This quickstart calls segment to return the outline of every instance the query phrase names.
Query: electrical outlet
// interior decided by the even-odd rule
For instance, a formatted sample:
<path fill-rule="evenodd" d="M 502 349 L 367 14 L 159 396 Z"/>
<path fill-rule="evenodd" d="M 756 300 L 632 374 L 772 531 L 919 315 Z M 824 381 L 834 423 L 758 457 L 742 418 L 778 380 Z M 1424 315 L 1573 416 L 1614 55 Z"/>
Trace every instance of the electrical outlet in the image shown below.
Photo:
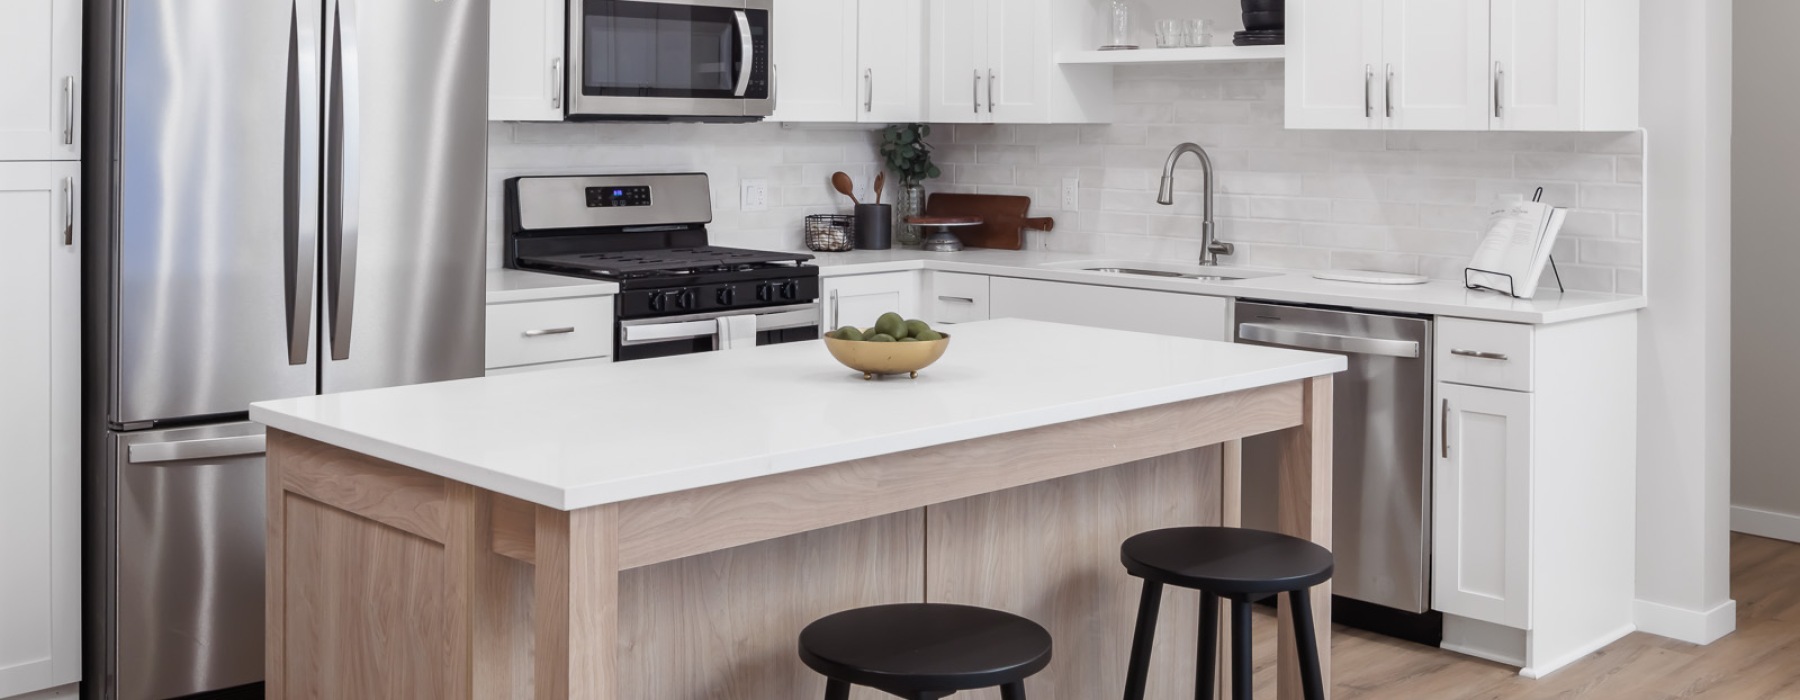
<path fill-rule="evenodd" d="M 1065 211 L 1076 211 L 1079 207 L 1079 178 L 1063 178 L 1061 189 L 1061 208 Z"/>
<path fill-rule="evenodd" d="M 741 182 L 741 196 L 740 207 L 742 211 L 766 211 L 768 207 L 768 185 L 766 180 L 760 179 L 746 179 Z"/>

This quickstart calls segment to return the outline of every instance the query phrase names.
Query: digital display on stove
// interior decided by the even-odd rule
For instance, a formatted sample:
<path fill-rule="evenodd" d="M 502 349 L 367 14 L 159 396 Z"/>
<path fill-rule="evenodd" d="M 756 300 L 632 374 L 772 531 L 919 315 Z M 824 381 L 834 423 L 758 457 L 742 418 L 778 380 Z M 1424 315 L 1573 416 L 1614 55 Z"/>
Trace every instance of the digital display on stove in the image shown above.
<path fill-rule="evenodd" d="M 651 206 L 651 188 L 647 186 L 616 186 L 612 187 L 586 187 L 586 203 L 588 208 L 629 207 Z"/>

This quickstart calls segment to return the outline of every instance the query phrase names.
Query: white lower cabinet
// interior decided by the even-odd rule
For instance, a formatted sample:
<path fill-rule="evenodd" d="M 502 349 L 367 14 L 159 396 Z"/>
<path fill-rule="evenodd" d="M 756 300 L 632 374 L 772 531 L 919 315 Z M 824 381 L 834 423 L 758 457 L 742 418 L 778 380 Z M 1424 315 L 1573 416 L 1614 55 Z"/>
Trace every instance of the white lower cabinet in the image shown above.
<path fill-rule="evenodd" d="M 917 318 L 921 315 L 920 294 L 920 272 L 908 271 L 826 278 L 822 280 L 824 331 L 830 331 L 849 324 L 862 328 L 871 327 L 882 314 L 892 312 L 909 319 Z"/>
<path fill-rule="evenodd" d="M 1539 326 L 1439 318 L 1434 345 L 1435 393 L 1432 494 L 1432 607 L 1444 614 L 1444 648 L 1520 667 L 1521 676 L 1541 677 L 1605 646 L 1635 629 L 1637 324 L 1635 313 Z"/>
<path fill-rule="evenodd" d="M 990 315 L 994 318 L 1017 318 L 1223 341 L 1227 338 L 1230 299 L 1179 293 L 998 277 L 990 281 Z"/>
<path fill-rule="evenodd" d="M 0 359 L 0 443 L 6 447 L 0 464 L 0 569 L 0 698 L 77 683 L 81 670 L 80 549 L 80 231 L 76 205 L 79 162 L 0 163 L 0 303 Z"/>
<path fill-rule="evenodd" d="M 614 341 L 614 296 L 607 295 L 491 304 L 487 305 L 486 352 L 487 374 L 492 375 L 611 362 Z"/>
<path fill-rule="evenodd" d="M 984 275 L 935 271 L 925 273 L 924 318 L 933 325 L 950 325 L 991 319 L 990 277 Z"/>

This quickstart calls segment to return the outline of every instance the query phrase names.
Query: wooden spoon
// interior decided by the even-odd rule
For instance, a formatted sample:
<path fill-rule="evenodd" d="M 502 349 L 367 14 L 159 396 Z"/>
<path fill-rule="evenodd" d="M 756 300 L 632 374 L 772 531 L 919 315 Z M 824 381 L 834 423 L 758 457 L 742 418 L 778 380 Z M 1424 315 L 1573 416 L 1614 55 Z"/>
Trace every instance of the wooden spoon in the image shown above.
<path fill-rule="evenodd" d="M 875 178 L 874 187 L 874 192 L 875 204 L 881 204 L 883 191 L 885 186 L 885 170 L 878 172 Z"/>
<path fill-rule="evenodd" d="M 838 192 L 852 199 L 853 204 L 860 205 L 860 201 L 855 197 L 853 181 L 846 173 L 840 171 L 835 173 L 831 176 L 831 180 L 834 187 Z"/>

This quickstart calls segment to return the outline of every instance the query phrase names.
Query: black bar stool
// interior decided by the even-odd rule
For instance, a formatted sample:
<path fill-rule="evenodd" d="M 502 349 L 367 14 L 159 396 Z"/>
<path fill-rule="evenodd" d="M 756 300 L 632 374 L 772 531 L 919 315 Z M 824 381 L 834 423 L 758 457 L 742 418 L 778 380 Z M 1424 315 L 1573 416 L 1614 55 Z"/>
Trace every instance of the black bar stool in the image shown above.
<path fill-rule="evenodd" d="M 1232 600 L 1233 700 L 1251 700 L 1251 603 L 1283 592 L 1290 595 L 1305 700 L 1323 700 L 1324 694 L 1308 589 L 1330 579 L 1334 561 L 1330 551 L 1309 541 L 1277 533 L 1250 529 L 1215 527 L 1184 527 L 1151 531 L 1132 536 L 1121 546 L 1121 559 L 1129 574 L 1145 579 L 1123 699 L 1142 700 L 1164 584 L 1202 591 L 1196 699 L 1211 700 L 1215 683 L 1219 598 Z"/>
<path fill-rule="evenodd" d="M 873 688 L 910 700 L 937 700 L 963 690 L 999 687 L 1004 700 L 1025 700 L 1024 679 L 1044 669 L 1051 659 L 1052 639 L 1045 628 L 1023 617 L 984 608 L 948 604 L 908 603 L 860 608 L 832 614 L 808 625 L 799 635 L 799 654 L 804 664 L 828 678 L 825 700 L 847 700 L 852 684 Z"/>

